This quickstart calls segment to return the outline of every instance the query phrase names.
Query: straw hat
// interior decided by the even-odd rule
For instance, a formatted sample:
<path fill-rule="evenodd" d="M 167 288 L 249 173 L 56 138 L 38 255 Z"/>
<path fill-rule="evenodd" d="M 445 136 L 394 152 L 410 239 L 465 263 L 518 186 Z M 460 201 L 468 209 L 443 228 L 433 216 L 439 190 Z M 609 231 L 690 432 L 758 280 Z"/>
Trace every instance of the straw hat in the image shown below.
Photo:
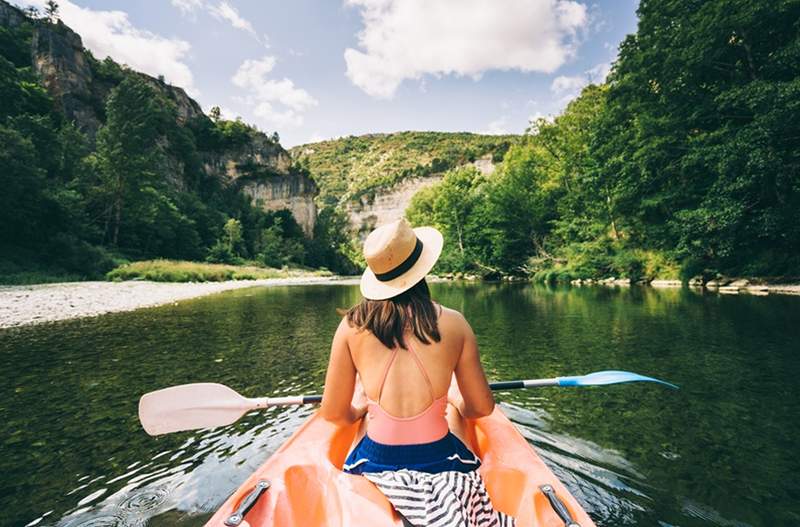
<path fill-rule="evenodd" d="M 365 298 L 373 300 L 384 300 L 398 295 L 414 286 L 431 270 L 441 253 L 443 245 L 443 238 L 440 232 L 432 227 L 420 227 L 413 229 L 406 220 L 402 218 L 396 221 L 378 228 L 371 232 L 364 243 L 363 251 L 368 267 L 361 276 L 360 287 L 361 293 Z"/>

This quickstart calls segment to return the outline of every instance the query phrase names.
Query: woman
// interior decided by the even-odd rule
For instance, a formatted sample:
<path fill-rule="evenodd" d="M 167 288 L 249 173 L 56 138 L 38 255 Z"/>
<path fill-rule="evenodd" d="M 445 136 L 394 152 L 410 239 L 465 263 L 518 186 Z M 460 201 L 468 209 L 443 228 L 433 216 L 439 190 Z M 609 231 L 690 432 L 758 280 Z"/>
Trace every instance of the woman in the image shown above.
<path fill-rule="evenodd" d="M 354 423 L 365 415 L 366 432 L 346 459 L 343 469 L 348 472 L 366 475 L 375 482 L 404 516 L 420 515 L 419 510 L 403 509 L 381 484 L 380 474 L 404 473 L 403 484 L 414 487 L 426 475 L 449 473 L 453 484 L 452 473 L 468 473 L 485 507 L 490 505 L 476 470 L 481 462 L 464 444 L 460 425 L 462 418 L 479 418 L 493 412 L 494 400 L 480 363 L 476 339 L 468 323 L 460 313 L 432 302 L 424 277 L 431 270 L 442 250 L 442 235 L 432 227 L 412 228 L 402 219 L 374 230 L 365 241 L 364 254 L 368 267 L 361 278 L 360 287 L 364 299 L 348 311 L 338 327 L 333 340 L 321 411 L 327 420 L 343 425 Z M 418 517 L 420 526 L 431 518 Z M 470 499 L 462 499 L 467 507 Z"/>

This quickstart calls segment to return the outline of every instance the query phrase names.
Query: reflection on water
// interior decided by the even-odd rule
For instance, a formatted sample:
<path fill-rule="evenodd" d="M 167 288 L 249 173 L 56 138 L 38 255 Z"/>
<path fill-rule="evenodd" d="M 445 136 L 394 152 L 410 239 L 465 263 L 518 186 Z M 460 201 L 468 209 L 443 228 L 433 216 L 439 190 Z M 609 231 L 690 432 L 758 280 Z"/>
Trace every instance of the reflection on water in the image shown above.
<path fill-rule="evenodd" d="M 621 368 L 664 378 L 682 386 L 678 393 L 653 385 L 529 390 L 497 394 L 505 412 L 600 525 L 721 526 L 800 525 L 798 459 L 793 453 L 798 435 L 800 299 L 791 297 L 724 297 L 674 290 L 548 289 L 526 285 L 432 284 L 435 298 L 465 313 L 477 333 L 487 374 L 494 379 L 535 378 Z M 291 435 L 313 409 L 304 406 L 252 413 L 229 427 L 150 438 L 140 429 L 135 412 L 140 394 L 177 383 L 209 381 L 226 383 L 247 396 L 312 393 L 321 391 L 330 338 L 339 320 L 334 308 L 349 306 L 359 298 L 356 286 L 337 285 L 266 288 L 235 291 L 170 306 L 35 327 L 0 330 L 0 394 L 0 525 L 39 525 L 73 527 L 201 525 L 235 488 Z"/>

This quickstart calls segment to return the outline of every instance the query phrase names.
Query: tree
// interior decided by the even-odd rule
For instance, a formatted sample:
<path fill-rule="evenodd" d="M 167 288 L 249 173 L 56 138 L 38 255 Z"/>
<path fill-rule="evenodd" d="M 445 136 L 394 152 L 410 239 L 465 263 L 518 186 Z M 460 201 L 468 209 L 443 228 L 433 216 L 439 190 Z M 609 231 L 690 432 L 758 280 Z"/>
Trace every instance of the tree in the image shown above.
<path fill-rule="evenodd" d="M 485 242 L 484 218 L 483 208 L 486 196 L 483 192 L 484 177 L 472 166 L 459 168 L 446 172 L 441 182 L 431 187 L 423 189 L 414 196 L 406 212 L 409 221 L 415 225 L 435 225 L 451 243 L 446 245 L 438 268 L 448 271 L 464 271 L 485 268 L 482 248 Z"/>
<path fill-rule="evenodd" d="M 557 216 L 553 221 L 553 233 L 557 239 L 551 241 L 558 245 L 594 240 L 608 233 L 615 239 L 620 239 L 619 221 L 614 205 L 611 181 L 598 170 L 596 159 L 592 156 L 591 147 L 595 140 L 605 140 L 596 137 L 599 120 L 605 110 L 607 86 L 588 85 L 578 97 L 570 102 L 562 114 L 551 121 L 540 119 L 529 129 L 535 136 L 534 143 L 540 146 L 540 162 L 547 165 L 550 179 L 548 184 L 557 189 Z"/>
<path fill-rule="evenodd" d="M 800 133 L 800 48 L 797 44 L 800 2 L 698 1 L 642 0 L 638 10 L 640 20 L 637 33 L 626 38 L 620 48 L 619 59 L 611 75 L 607 109 L 602 116 L 592 150 L 597 162 L 599 176 L 613 183 L 615 207 L 625 218 L 630 239 L 645 247 L 675 251 L 695 270 L 756 273 L 788 272 L 800 262 L 800 227 L 796 219 L 800 201 L 800 151 L 795 147 Z"/>
<path fill-rule="evenodd" d="M 48 0 L 45 4 L 45 12 L 47 19 L 48 17 L 49 22 L 54 23 L 58 18 L 59 6 L 57 2 L 53 0 Z"/>
<path fill-rule="evenodd" d="M 219 106 L 213 106 L 210 111 L 209 114 L 211 119 L 215 122 L 219 121 L 221 118 L 221 110 Z"/>
<path fill-rule="evenodd" d="M 37 7 L 33 6 L 28 6 L 24 8 L 24 10 L 25 14 L 30 18 L 35 20 L 39 19 L 40 15 L 39 9 Z"/>
<path fill-rule="evenodd" d="M 40 229 L 44 227 L 41 220 L 47 206 L 41 194 L 46 182 L 44 170 L 38 167 L 35 147 L 31 141 L 18 131 L 0 125 L 0 164 L 3 168 L 0 172 L 0 181 L 3 191 L 0 195 L 0 244 L 7 242 L 14 244 L 26 244 L 42 235 Z"/>
<path fill-rule="evenodd" d="M 149 206 L 153 194 L 145 190 L 164 184 L 159 175 L 159 169 L 164 163 L 163 137 L 168 126 L 174 123 L 174 118 L 164 100 L 158 96 L 157 92 L 138 76 L 128 76 L 110 93 L 106 106 L 107 122 L 97 135 L 97 153 L 102 177 L 101 186 L 105 208 L 104 214 L 106 239 L 113 245 L 119 245 L 121 228 L 126 221 L 131 227 L 131 244 L 138 243 L 134 226 L 139 222 L 140 217 L 135 214 L 125 217 L 126 208 L 139 208 L 143 211 Z"/>
<path fill-rule="evenodd" d="M 485 189 L 486 198 L 483 202 L 484 217 L 482 221 L 484 234 L 489 242 L 483 245 L 483 259 L 489 266 L 508 274 L 521 274 L 528 258 L 536 253 L 552 229 L 552 222 L 557 216 L 557 200 L 563 193 L 563 188 L 557 184 L 552 165 L 548 162 L 545 150 L 538 141 L 531 141 L 513 146 L 506 155 L 502 165 Z"/>
<path fill-rule="evenodd" d="M 238 247 L 242 240 L 242 225 L 239 220 L 232 218 L 225 223 L 223 229 L 225 237 L 225 242 L 230 253 L 236 255 L 238 252 Z"/>

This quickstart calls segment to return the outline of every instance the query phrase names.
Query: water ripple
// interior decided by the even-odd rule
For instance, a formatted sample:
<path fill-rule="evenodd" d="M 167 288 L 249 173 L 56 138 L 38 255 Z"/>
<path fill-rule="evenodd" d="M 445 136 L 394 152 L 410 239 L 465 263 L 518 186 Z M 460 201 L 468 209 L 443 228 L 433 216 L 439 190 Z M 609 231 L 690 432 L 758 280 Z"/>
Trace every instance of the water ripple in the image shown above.
<path fill-rule="evenodd" d="M 120 504 L 120 508 L 125 510 L 137 512 L 145 512 L 155 510 L 164 502 L 170 491 L 167 487 L 156 487 L 139 492 L 131 496 Z"/>

